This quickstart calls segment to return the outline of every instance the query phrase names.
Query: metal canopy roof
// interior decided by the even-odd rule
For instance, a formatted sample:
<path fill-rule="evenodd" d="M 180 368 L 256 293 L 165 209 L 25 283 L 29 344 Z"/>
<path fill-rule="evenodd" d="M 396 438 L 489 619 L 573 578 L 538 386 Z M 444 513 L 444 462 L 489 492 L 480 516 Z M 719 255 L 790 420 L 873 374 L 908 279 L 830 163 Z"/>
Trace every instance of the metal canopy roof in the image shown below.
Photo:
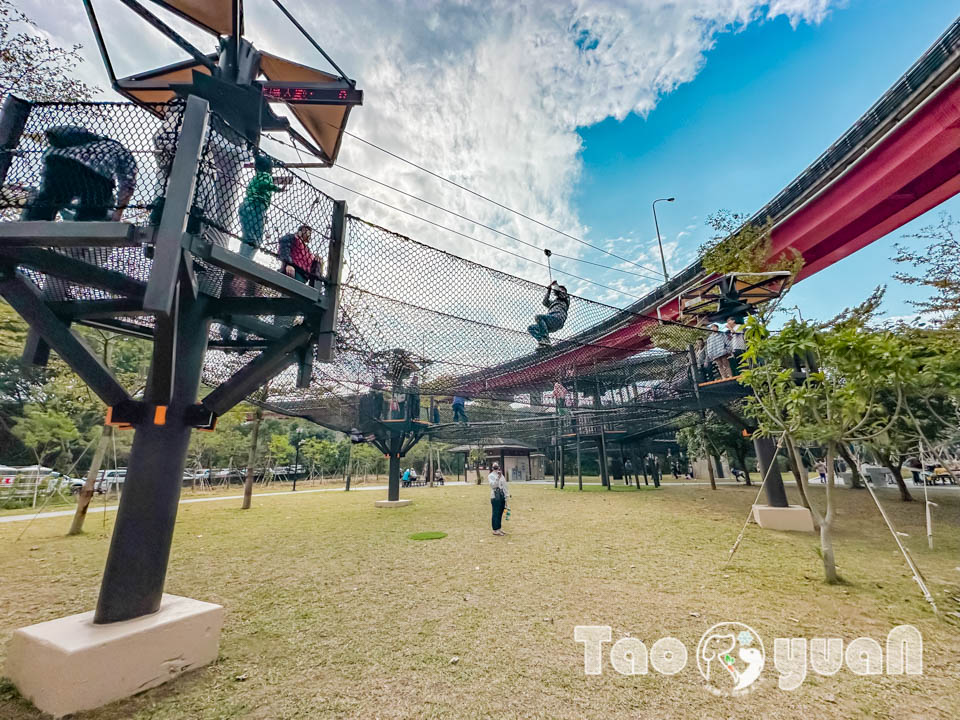
<path fill-rule="evenodd" d="M 153 0 L 153 2 L 197 26 L 211 33 L 219 35 L 228 35 L 233 34 L 233 27 L 232 23 L 233 11 L 236 0 Z M 240 4 L 240 33 L 243 33 L 242 14 L 242 0 Z"/>
<path fill-rule="evenodd" d="M 174 98 L 175 94 L 169 85 L 186 84 L 192 81 L 192 74 L 194 70 L 210 75 L 210 71 L 200 63 L 193 60 L 187 60 L 160 68 L 117 80 L 116 85 L 119 92 L 131 100 L 139 104 L 157 104 L 169 102 Z M 211 59 L 216 61 L 216 56 L 210 55 Z"/>
<path fill-rule="evenodd" d="M 243 38 L 243 0 L 153 0 L 153 4 L 220 38 L 220 52 L 209 54 L 202 52 L 156 14 L 135 0 L 119 0 L 192 57 L 174 64 L 117 79 L 91 0 L 85 0 L 84 4 L 105 65 L 115 89 L 127 98 L 156 112 L 156 105 L 171 101 L 177 93 L 171 86 L 208 98 L 217 112 L 229 125 L 255 143 L 261 131 L 285 129 L 324 164 L 334 164 L 351 106 L 362 103 L 362 93 L 281 3 L 277 3 L 287 18 L 335 69 L 336 75 L 273 54 L 259 51 Z M 289 126 L 286 119 L 277 118 L 267 106 L 266 102 L 283 102 L 306 132 L 306 138 Z"/>
<path fill-rule="evenodd" d="M 289 104 L 288 107 L 325 154 L 331 163 L 335 161 L 339 150 L 343 130 L 349 117 L 350 105 L 307 105 Z M 260 67 L 263 74 L 270 82 L 292 82 L 309 84 L 340 83 L 340 77 L 261 51 Z"/>

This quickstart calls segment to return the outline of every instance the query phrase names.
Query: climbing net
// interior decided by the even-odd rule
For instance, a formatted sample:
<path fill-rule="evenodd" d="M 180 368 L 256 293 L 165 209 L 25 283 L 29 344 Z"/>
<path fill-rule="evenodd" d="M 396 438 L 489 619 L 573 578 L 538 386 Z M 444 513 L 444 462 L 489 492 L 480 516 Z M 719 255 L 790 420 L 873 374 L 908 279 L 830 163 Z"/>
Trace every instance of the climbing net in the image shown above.
<path fill-rule="evenodd" d="M 574 407 L 592 404 L 599 411 L 605 405 L 624 407 L 637 418 L 645 411 L 652 421 L 667 403 L 692 393 L 689 346 L 706 332 L 573 295 L 565 325 L 551 334 L 552 348 L 539 350 L 528 329 L 544 308 L 545 286 L 439 249 L 426 236 L 415 240 L 354 216 L 347 216 L 340 306 L 336 324 L 337 352 L 334 362 L 314 365 L 309 389 L 297 389 L 294 367 L 270 381 L 271 403 L 282 411 L 300 414 L 323 410 L 344 420 L 356 412 L 361 395 L 380 387 L 395 395 L 412 392 L 431 398 L 459 395 L 503 404 L 512 423 L 518 402 L 533 417 L 545 415 L 544 395 L 559 386 L 577 398 Z M 19 143 L 9 151 L 10 163 L 0 195 L 0 219 L 73 219 L 92 203 L 106 216 L 118 207 L 116 187 L 105 194 L 96 173 L 100 157 L 86 158 L 90 172 L 80 178 L 79 199 L 48 218 L 35 216 L 54 173 L 44 173 L 59 129 L 72 128 L 114 141 L 132 156 L 136 169 L 134 189 L 121 218 L 136 225 L 155 224 L 169 177 L 184 112 L 183 102 L 159 105 L 139 106 L 121 103 L 39 103 L 32 106 Z M 235 251 L 253 239 L 255 261 L 273 269 L 280 269 L 280 239 L 305 225 L 311 229 L 309 251 L 325 261 L 333 232 L 335 200 L 314 187 L 301 172 L 266 154 L 211 113 L 209 133 L 199 156 L 192 221 L 203 240 Z M 144 247 L 46 248 L 117 273 L 143 289 L 153 264 Z M 50 301 L 109 299 L 120 296 L 101 287 L 71 283 L 23 267 Z M 257 351 L 224 353 L 216 346 L 225 329 L 213 324 L 204 380 L 212 387 L 254 357 Z M 201 291 L 218 298 L 228 287 L 223 271 L 198 259 L 196 269 Z M 248 208 L 255 177 L 266 161 L 271 198 L 252 225 Z M 119 331 L 152 327 L 152 317 L 137 315 L 113 322 Z M 242 292 L 262 296 L 276 295 L 275 291 L 248 281 Z M 260 316 L 261 323 L 278 324 L 277 317 Z"/>

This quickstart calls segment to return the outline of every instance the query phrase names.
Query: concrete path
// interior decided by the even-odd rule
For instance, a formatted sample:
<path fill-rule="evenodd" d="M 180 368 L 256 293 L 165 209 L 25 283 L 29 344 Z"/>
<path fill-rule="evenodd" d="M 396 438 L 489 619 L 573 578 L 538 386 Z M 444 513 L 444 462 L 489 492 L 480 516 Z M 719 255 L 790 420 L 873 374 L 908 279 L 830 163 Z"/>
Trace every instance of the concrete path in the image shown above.
<path fill-rule="evenodd" d="M 75 509 L 0 516 L 0 524 L 70 516 L 74 515 Z M 317 488 L 306 490 L 298 490 L 295 495 L 292 491 L 267 492 L 254 494 L 254 499 L 276 496 L 294 496 L 302 494 L 332 492 L 345 492 L 341 486 L 334 488 Z M 242 500 L 242 495 L 225 495 L 211 497 L 182 499 L 179 504 L 186 504 L 235 500 Z M 91 503 L 88 513 L 115 511 L 118 506 L 114 504 L 103 507 Z M 385 491 L 389 488 L 385 485 L 365 486 L 354 487 L 351 491 Z M 442 487 L 461 485 L 466 485 L 466 482 L 446 482 Z"/>

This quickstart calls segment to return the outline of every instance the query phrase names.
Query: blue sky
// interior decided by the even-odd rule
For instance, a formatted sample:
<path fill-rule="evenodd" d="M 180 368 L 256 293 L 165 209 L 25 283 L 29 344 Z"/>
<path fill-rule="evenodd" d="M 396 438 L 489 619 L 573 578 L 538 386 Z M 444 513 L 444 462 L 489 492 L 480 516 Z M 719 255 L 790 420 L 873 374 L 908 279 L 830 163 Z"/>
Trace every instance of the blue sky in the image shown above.
<path fill-rule="evenodd" d="M 594 237 L 634 237 L 640 246 L 654 241 L 651 200 L 675 194 L 675 204 L 658 203 L 658 215 L 663 235 L 679 242 L 671 269 L 683 267 L 709 233 L 704 217 L 720 208 L 752 212 L 758 209 L 844 132 L 932 43 L 956 16 L 958 4 L 941 0 L 852 0 L 847 7 L 834 10 L 821 24 L 792 27 L 785 17 L 750 26 L 740 33 L 720 35 L 697 77 L 664 97 L 646 118 L 633 114 L 620 122 L 612 118 L 582 130 L 584 172 L 575 194 L 577 212 Z M 891 279 L 893 244 L 905 234 L 930 221 L 943 209 L 960 218 L 960 198 L 956 197 L 897 232 L 804 281 L 793 290 L 789 304 L 798 304 L 805 315 L 823 318 L 867 296 L 877 284 L 889 283 L 885 312 L 895 315 L 911 313 L 906 301 L 913 291 Z M 621 241 L 619 251 L 627 252 L 631 242 Z"/>

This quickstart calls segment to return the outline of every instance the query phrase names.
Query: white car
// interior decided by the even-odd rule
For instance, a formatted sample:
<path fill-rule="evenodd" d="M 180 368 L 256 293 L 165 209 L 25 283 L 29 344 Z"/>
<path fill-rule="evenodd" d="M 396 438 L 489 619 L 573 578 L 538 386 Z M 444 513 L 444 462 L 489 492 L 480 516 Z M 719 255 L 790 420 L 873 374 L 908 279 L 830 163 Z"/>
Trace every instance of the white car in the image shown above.
<path fill-rule="evenodd" d="M 95 482 L 94 488 L 95 492 L 102 494 L 108 492 L 113 489 L 121 490 L 125 481 L 126 471 L 126 467 L 114 470 L 101 470 Z"/>

